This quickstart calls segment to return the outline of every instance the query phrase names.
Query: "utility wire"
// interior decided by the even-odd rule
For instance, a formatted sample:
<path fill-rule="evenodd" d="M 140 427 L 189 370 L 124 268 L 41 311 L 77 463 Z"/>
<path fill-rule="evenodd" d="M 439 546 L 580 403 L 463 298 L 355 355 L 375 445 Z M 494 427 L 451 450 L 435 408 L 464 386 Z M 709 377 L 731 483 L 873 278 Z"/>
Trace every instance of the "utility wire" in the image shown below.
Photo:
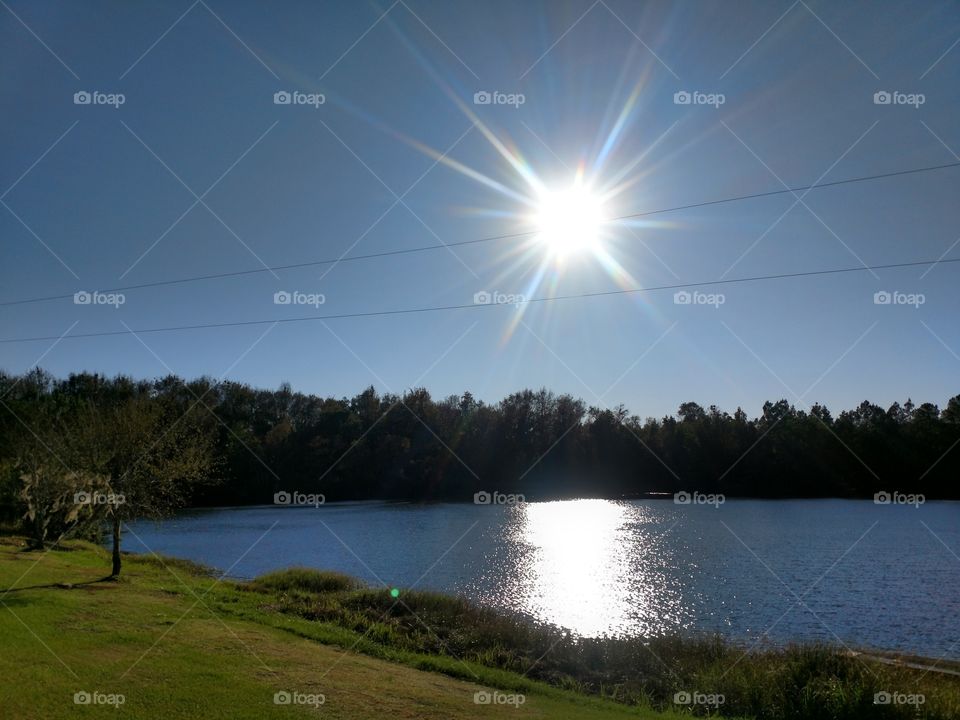
<path fill-rule="evenodd" d="M 525 232 L 492 236 L 470 240 L 421 246 L 332 259 L 327 259 L 237 271 L 201 275 L 183 278 L 148 282 L 107 289 L 101 292 L 122 292 L 147 288 L 204 281 L 316 266 L 416 253 L 536 235 L 535 230 Z M 896 171 L 880 174 L 850 178 L 829 182 L 745 195 L 629 214 L 613 218 L 608 222 L 614 222 L 697 208 L 836 186 L 958 167 L 960 162 Z M 0 302 L 0 306 L 10 306 L 73 298 L 73 293 L 54 295 Z"/>
<path fill-rule="evenodd" d="M 765 197 L 808 190 L 818 189 L 860 182 L 894 177 L 951 168 L 960 166 L 960 161 L 947 164 L 902 170 L 880 174 L 843 179 L 830 182 L 738 196 L 719 200 L 701 202 L 692 204 L 622 216 L 615 220 L 620 220 L 701 207 L 738 201 Z"/>
<path fill-rule="evenodd" d="M 509 303 L 463 304 L 335 314 L 316 316 L 173 326 L 154 328 L 84 333 L 69 335 L 22 338 L 0 339 L 0 344 L 17 343 L 126 335 L 133 335 L 176 331 L 234 327 L 385 316 L 495 307 L 502 305 L 527 305 L 561 300 L 578 299 L 697 287 L 814 276 L 953 263 L 960 262 L 960 258 L 896 263 L 776 274 L 636 288 L 601 291 L 516 300 Z"/>

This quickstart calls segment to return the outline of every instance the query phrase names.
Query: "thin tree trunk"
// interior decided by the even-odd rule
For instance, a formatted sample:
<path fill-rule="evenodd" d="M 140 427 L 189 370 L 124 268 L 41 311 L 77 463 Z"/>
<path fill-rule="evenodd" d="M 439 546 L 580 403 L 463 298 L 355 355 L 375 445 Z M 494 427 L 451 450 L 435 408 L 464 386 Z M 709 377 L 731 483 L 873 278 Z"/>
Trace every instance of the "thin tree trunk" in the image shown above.
<path fill-rule="evenodd" d="M 34 549 L 43 549 L 45 545 L 45 532 L 43 526 L 43 521 L 41 517 L 41 512 L 35 513 L 34 522 L 33 536 L 31 544 Z"/>
<path fill-rule="evenodd" d="M 118 577 L 121 569 L 121 557 L 120 553 L 121 539 L 121 525 L 119 516 L 115 513 L 113 519 L 113 539 L 112 562 L 112 577 Z"/>

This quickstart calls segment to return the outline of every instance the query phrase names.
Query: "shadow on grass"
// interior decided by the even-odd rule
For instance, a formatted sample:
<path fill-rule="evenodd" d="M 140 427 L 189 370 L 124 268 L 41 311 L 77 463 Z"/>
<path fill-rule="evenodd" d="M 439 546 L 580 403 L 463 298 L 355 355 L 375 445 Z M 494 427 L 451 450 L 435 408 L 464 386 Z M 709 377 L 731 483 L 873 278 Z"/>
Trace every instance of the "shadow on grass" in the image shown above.
<path fill-rule="evenodd" d="M 43 589 L 61 589 L 68 590 L 103 584 L 116 584 L 119 579 L 113 576 L 108 576 L 98 579 L 74 583 L 64 583 L 60 582 L 34 585 L 10 588 L 0 590 L 0 598 L 5 597 L 11 594 L 28 590 Z"/>

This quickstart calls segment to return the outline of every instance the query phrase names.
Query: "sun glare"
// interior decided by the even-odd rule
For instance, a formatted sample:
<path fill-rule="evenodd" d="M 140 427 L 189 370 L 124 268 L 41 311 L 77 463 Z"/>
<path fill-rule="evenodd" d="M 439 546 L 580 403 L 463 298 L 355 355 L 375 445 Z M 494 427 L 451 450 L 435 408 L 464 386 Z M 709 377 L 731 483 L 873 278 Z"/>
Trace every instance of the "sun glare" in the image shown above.
<path fill-rule="evenodd" d="M 546 191 L 540 196 L 535 217 L 538 240 L 555 256 L 564 257 L 570 254 L 595 249 L 599 246 L 601 229 L 604 222 L 602 203 L 583 183 L 577 183 L 567 188 L 557 191 Z"/>

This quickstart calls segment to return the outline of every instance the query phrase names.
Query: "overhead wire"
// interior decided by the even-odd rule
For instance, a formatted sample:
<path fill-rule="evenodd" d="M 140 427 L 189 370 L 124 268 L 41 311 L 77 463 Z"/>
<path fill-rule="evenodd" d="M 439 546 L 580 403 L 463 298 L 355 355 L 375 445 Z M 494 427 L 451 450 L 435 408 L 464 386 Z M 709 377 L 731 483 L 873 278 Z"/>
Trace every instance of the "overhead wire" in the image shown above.
<path fill-rule="evenodd" d="M 104 289 L 100 292 L 112 293 L 243 276 L 365 260 L 467 246 L 496 241 L 526 237 L 536 234 L 536 230 L 491 236 L 468 240 L 419 246 L 343 257 L 308 261 L 273 266 L 152 281 Z M 743 195 L 627 214 L 608 219 L 609 223 L 704 207 L 838 186 L 849 184 L 959 167 L 960 162 L 894 171 L 827 182 Z M 13 306 L 74 298 L 74 292 L 21 299 L 0 301 L 0 306 Z"/>
<path fill-rule="evenodd" d="M 859 266 L 763 275 L 634 288 L 528 298 L 511 297 L 510 303 L 475 303 L 331 314 L 314 316 L 182 325 L 140 329 L 132 329 L 36 337 L 0 339 L 0 344 L 5 344 L 116 336 L 131 334 L 135 335 L 179 331 L 291 323 L 427 313 L 432 312 L 500 307 L 507 305 L 528 305 L 548 302 L 690 288 L 814 276 L 955 263 L 960 262 L 960 258 L 954 258 Z"/>

